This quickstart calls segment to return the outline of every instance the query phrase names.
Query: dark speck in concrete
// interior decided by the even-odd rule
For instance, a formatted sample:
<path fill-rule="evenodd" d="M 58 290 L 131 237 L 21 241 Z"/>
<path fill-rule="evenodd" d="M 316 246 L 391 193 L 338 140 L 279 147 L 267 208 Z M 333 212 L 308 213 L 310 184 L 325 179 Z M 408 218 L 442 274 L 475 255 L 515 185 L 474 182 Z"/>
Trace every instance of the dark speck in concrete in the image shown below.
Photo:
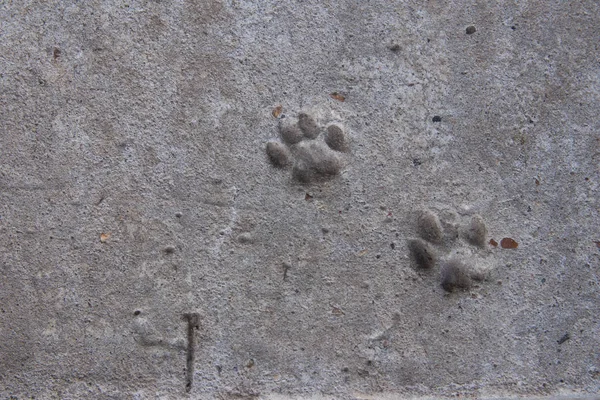
<path fill-rule="evenodd" d="M 564 343 L 565 342 L 570 339 L 570 337 L 569 333 L 565 333 L 557 342 L 559 345 Z"/>
<path fill-rule="evenodd" d="M 166 248 L 165 246 L 164 252 L 168 254 L 171 254 L 175 252 L 175 247 L 173 246 L 167 246 Z"/>

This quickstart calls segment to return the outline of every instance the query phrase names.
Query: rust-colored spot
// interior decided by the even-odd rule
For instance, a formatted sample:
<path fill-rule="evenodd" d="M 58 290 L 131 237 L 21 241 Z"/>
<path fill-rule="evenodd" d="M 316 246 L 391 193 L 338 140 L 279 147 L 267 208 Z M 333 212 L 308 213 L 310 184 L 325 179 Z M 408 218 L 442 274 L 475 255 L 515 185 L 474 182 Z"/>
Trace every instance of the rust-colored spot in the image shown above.
<path fill-rule="evenodd" d="M 536 186 L 539 186 L 540 184 L 540 183 L 539 179 L 535 178 L 534 178 Z"/>
<path fill-rule="evenodd" d="M 498 245 L 498 244 L 494 239 L 490 239 L 489 244 L 494 247 L 497 247 Z"/>
<path fill-rule="evenodd" d="M 600 250 L 600 241 L 594 241 L 595 245 L 596 243 L 597 248 L 599 248 Z"/>
<path fill-rule="evenodd" d="M 101 233 L 100 236 L 100 240 L 103 244 L 104 243 L 111 237 L 111 234 L 109 233 Z"/>
<path fill-rule="evenodd" d="M 311 201 L 313 198 L 313 196 L 308 193 L 306 193 L 305 196 L 305 200 L 307 201 Z"/>
<path fill-rule="evenodd" d="M 282 107 L 280 104 L 273 109 L 272 114 L 274 118 L 278 118 L 281 115 L 282 111 Z"/>
<path fill-rule="evenodd" d="M 342 316 L 340 315 L 345 315 L 345 313 L 341 308 L 334 306 L 332 306 L 332 314 L 335 315 Z"/>
<path fill-rule="evenodd" d="M 503 238 L 500 243 L 501 247 L 507 249 L 514 249 L 518 247 L 518 243 L 514 240 L 511 238 Z"/>
<path fill-rule="evenodd" d="M 343 102 L 345 101 L 345 96 L 337 92 L 334 92 L 330 94 L 330 97 L 338 101 Z"/>

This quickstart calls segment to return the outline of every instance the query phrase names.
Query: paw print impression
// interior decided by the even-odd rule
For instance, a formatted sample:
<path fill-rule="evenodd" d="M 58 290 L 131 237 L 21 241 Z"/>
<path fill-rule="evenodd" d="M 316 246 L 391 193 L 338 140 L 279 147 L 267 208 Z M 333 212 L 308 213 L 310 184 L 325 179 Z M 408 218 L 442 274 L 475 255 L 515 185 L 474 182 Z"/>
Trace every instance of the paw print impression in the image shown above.
<path fill-rule="evenodd" d="M 280 140 L 270 140 L 266 146 L 266 151 L 272 165 L 278 168 L 291 168 L 293 178 L 302 183 L 311 183 L 329 180 L 339 175 L 343 164 L 343 154 L 349 151 L 347 138 L 342 123 L 329 123 L 323 128 L 312 115 L 302 112 L 296 118 L 290 117 L 280 119 L 279 130 Z"/>
<path fill-rule="evenodd" d="M 485 252 L 487 229 L 483 218 L 478 215 L 472 216 L 469 221 L 463 224 L 458 224 L 451 222 L 441 221 L 437 214 L 427 210 L 419 213 L 417 217 L 417 231 L 419 238 L 408 240 L 408 249 L 413 263 L 416 268 L 422 270 L 433 270 L 439 265 L 440 282 L 443 289 L 449 292 L 470 289 L 476 282 L 484 281 L 491 270 L 491 266 L 487 260 Z"/>

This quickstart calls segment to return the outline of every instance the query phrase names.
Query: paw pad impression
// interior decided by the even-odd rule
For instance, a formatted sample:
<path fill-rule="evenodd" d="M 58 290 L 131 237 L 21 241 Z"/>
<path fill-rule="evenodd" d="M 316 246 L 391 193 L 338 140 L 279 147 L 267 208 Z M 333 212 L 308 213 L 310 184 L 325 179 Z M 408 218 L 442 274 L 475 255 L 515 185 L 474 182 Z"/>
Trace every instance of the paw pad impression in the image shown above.
<path fill-rule="evenodd" d="M 331 123 L 324 129 L 310 114 L 302 112 L 295 118 L 281 118 L 279 125 L 279 133 L 281 141 L 272 140 L 267 143 L 266 152 L 273 166 L 280 168 L 292 167 L 292 177 L 301 183 L 309 183 L 327 180 L 331 179 L 340 174 L 342 166 L 341 154 L 348 151 L 348 144 L 345 132 L 341 124 Z M 321 136 L 324 140 L 317 140 Z"/>
<path fill-rule="evenodd" d="M 423 270 L 432 270 L 438 262 L 438 250 L 434 247 L 441 247 L 445 244 L 449 244 L 454 247 L 456 239 L 460 236 L 468 243 L 463 252 L 472 253 L 485 247 L 487 231 L 485 223 L 482 217 L 478 215 L 473 216 L 467 225 L 462 229 L 458 230 L 444 231 L 438 216 L 432 212 L 428 210 L 421 212 L 417 217 L 417 230 L 420 238 L 408 240 L 408 250 L 416 267 Z M 467 289 L 471 287 L 473 281 L 481 281 L 485 279 L 486 270 L 461 256 L 446 257 L 441 263 L 440 273 L 441 287 L 450 293 L 456 289 Z"/>

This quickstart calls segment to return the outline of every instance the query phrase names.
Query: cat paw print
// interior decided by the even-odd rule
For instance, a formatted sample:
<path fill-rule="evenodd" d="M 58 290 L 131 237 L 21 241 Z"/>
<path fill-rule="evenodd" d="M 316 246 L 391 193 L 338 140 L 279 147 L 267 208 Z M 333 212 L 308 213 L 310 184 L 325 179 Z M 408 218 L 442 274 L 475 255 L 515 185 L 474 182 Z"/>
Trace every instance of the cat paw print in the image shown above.
<path fill-rule="evenodd" d="M 343 154 L 349 150 L 346 134 L 343 125 L 339 123 L 330 123 L 322 127 L 312 115 L 302 112 L 296 117 L 287 117 L 280 119 L 279 128 L 280 140 L 270 140 L 266 146 L 266 152 L 272 165 L 278 168 L 291 168 L 293 179 L 303 183 L 311 183 L 329 180 L 339 175 L 342 168 Z"/>
<path fill-rule="evenodd" d="M 482 217 L 478 215 L 474 215 L 464 224 L 445 221 L 441 221 L 437 214 L 431 211 L 427 210 L 419 213 L 417 217 L 417 226 L 419 238 L 408 240 L 408 248 L 413 264 L 417 269 L 426 270 L 434 270 L 439 264 L 441 285 L 444 290 L 451 292 L 458 290 L 465 290 L 471 288 L 474 283 L 484 281 L 489 274 L 492 268 L 485 252 L 487 228 Z"/>

